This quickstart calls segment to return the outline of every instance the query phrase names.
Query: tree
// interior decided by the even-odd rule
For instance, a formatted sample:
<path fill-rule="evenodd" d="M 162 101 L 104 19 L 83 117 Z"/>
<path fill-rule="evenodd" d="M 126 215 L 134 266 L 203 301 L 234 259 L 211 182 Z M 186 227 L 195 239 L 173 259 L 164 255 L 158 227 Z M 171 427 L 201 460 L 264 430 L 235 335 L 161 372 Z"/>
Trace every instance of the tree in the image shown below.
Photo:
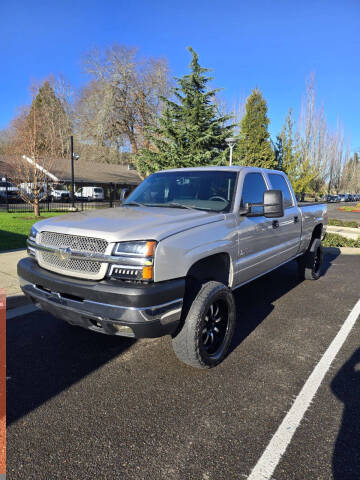
<path fill-rule="evenodd" d="M 298 134 L 293 134 L 294 124 L 292 117 L 292 109 L 290 109 L 288 113 L 281 131 L 277 138 L 275 149 L 275 156 L 277 167 L 286 173 L 295 192 L 304 197 L 305 192 L 308 190 L 310 185 L 316 174 L 310 163 L 308 158 L 304 157 L 302 153 L 302 144 Z"/>
<path fill-rule="evenodd" d="M 71 131 L 71 124 L 60 102 L 49 83 L 45 82 L 40 88 L 32 87 L 33 99 L 30 108 L 26 108 L 13 120 L 10 130 L 10 141 L 8 145 L 7 153 L 13 159 L 11 179 L 19 188 L 20 194 L 24 201 L 31 205 L 34 210 L 34 215 L 38 217 L 40 213 L 39 203 L 43 195 L 43 187 L 51 178 L 51 171 L 56 158 L 65 156 L 68 152 L 68 144 Z"/>
<path fill-rule="evenodd" d="M 160 59 L 140 57 L 136 49 L 114 44 L 110 48 L 93 50 L 86 55 L 83 60 L 85 71 L 91 76 L 92 80 L 81 92 L 77 106 L 78 113 L 77 122 L 80 139 L 85 142 L 90 142 L 101 147 L 118 148 L 128 148 L 135 155 L 141 147 L 145 145 L 144 129 L 148 126 L 156 123 L 161 110 L 161 95 L 167 95 L 169 88 L 167 60 Z"/>
<path fill-rule="evenodd" d="M 270 136 L 268 131 L 269 119 L 267 115 L 267 104 L 259 89 L 255 88 L 247 100 L 245 109 L 245 113 L 241 121 L 239 139 L 238 143 L 234 150 L 234 163 L 241 165 L 254 166 L 266 168 L 275 168 L 276 164 L 274 152 L 271 145 Z"/>
<path fill-rule="evenodd" d="M 56 95 L 49 81 L 45 81 L 38 90 L 30 108 L 29 118 L 41 118 L 41 127 L 37 131 L 37 136 L 36 141 L 39 151 L 50 152 L 53 156 L 63 158 L 69 153 L 69 138 L 72 133 L 72 128 L 70 120 L 60 100 Z"/>
<path fill-rule="evenodd" d="M 137 161 L 139 171 L 144 175 L 154 172 L 160 169 L 183 167 L 188 167 L 225 164 L 227 148 L 225 138 L 231 134 L 233 126 L 228 124 L 230 116 L 218 114 L 215 96 L 218 89 L 208 90 L 208 82 L 213 79 L 206 75 L 209 70 L 200 66 L 197 54 L 191 47 L 187 47 L 192 56 L 190 67 L 190 73 L 176 80 L 177 85 L 173 90 L 174 99 L 163 98 L 164 109 L 159 121 L 159 125 L 148 129 L 148 146 L 141 151 Z"/>
<path fill-rule="evenodd" d="M 343 192 L 348 193 L 358 193 L 360 189 L 360 160 L 359 155 L 356 151 L 351 158 L 348 151 L 347 153 L 347 157 L 345 160 L 341 178 L 341 188 Z"/>

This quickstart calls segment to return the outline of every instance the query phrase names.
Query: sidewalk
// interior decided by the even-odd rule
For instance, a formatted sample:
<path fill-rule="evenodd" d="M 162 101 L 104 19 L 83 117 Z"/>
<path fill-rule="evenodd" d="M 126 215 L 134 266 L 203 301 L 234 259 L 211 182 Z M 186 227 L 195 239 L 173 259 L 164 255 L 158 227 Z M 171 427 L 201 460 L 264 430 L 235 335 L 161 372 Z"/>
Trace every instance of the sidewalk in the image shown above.
<path fill-rule="evenodd" d="M 2 253 L 0 253 L 0 288 L 5 289 L 7 300 L 7 309 L 27 303 L 27 301 L 21 291 L 17 275 L 17 264 L 20 259 L 27 256 L 26 248 L 21 250 L 13 251 Z"/>

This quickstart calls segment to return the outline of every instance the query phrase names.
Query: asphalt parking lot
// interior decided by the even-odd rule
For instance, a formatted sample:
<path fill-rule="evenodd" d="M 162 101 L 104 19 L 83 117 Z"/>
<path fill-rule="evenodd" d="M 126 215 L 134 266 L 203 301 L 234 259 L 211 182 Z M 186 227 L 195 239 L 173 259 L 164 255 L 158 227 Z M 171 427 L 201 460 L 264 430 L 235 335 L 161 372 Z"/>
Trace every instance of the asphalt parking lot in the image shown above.
<path fill-rule="evenodd" d="M 358 205 L 356 204 L 360 202 L 347 202 L 345 203 L 342 202 L 338 203 L 327 203 L 327 205 L 328 217 L 332 219 L 336 219 L 344 221 L 358 221 L 360 224 L 360 213 L 358 212 L 351 212 L 340 210 L 339 209 L 340 207 L 347 206 L 353 206 Z"/>
<path fill-rule="evenodd" d="M 317 282 L 298 282 L 296 275 L 296 262 L 291 263 L 237 291 L 238 325 L 231 353 L 219 367 L 206 371 L 196 370 L 179 363 L 173 353 L 170 338 L 136 341 L 111 337 L 71 327 L 41 311 L 10 319 L 7 325 L 7 454 L 7 473 L 10 480 L 34 479 L 38 480 L 129 479 L 227 480 L 247 478 L 261 456 L 306 381 L 360 297 L 360 256 L 340 255 L 336 252 L 327 255 L 324 276 Z M 358 319 L 333 363 L 272 476 L 273 480 L 360 479 L 360 319 Z"/>

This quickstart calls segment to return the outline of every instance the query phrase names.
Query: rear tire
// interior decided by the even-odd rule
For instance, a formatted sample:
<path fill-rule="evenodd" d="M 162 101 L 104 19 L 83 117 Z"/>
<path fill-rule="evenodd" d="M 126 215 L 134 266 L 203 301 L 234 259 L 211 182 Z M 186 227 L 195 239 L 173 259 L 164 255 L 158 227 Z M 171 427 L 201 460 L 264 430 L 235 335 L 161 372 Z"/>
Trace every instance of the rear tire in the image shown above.
<path fill-rule="evenodd" d="M 196 368 L 211 368 L 219 364 L 225 357 L 229 349 L 234 332 L 236 317 L 236 311 L 235 302 L 231 290 L 222 283 L 214 281 L 210 281 L 202 285 L 202 286 L 191 305 L 181 329 L 172 339 L 172 343 L 174 351 L 179 360 L 186 364 Z"/>
<path fill-rule="evenodd" d="M 311 244 L 309 249 L 298 261 L 298 271 L 300 279 L 313 280 L 318 280 L 321 275 L 321 271 L 323 260 L 323 251 L 320 239 L 314 239 Z"/>

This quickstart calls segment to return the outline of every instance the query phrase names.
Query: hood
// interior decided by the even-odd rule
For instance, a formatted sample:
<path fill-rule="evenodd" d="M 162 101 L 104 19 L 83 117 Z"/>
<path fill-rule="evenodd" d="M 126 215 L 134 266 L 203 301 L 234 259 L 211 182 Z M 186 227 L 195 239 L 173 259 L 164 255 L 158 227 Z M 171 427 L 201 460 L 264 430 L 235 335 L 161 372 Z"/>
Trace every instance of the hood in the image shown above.
<path fill-rule="evenodd" d="M 220 213 L 176 208 L 150 207 L 129 207 L 131 206 L 88 211 L 69 214 L 40 221 L 35 226 L 40 231 L 49 231 L 61 233 L 103 238 L 110 242 L 153 239 L 158 241 L 169 236 L 194 227 L 224 220 L 224 214 Z"/>

